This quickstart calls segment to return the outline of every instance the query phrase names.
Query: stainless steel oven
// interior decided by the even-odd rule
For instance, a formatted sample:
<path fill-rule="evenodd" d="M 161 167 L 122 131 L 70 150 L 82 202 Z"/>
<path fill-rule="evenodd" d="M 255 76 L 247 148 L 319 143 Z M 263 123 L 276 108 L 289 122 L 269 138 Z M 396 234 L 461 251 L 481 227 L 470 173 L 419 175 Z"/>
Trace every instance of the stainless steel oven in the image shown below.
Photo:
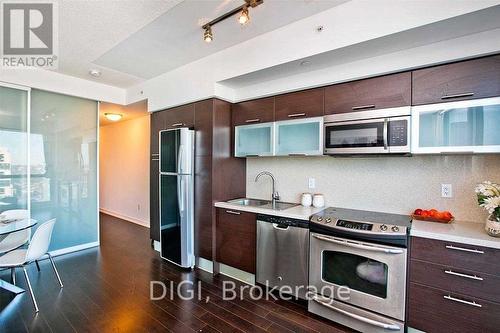
<path fill-rule="evenodd" d="M 349 155 L 358 154 L 406 154 L 410 153 L 410 134 L 411 130 L 410 121 L 411 108 L 409 106 L 396 108 L 365 111 L 329 115 L 324 117 L 324 153 L 330 155 L 345 154 Z"/>
<path fill-rule="evenodd" d="M 407 267 L 407 243 L 410 221 L 409 216 L 333 208 L 329 208 L 311 218 L 309 285 L 317 293 L 308 301 L 310 311 L 363 332 L 404 331 Z M 339 293 L 341 289 L 348 290 L 347 294 Z"/>

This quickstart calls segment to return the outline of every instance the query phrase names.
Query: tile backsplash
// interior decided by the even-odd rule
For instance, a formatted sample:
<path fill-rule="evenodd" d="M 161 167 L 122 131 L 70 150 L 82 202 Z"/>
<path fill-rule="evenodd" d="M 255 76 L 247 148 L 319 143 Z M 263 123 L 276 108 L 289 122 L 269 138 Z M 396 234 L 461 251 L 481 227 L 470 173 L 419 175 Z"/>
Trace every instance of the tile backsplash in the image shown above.
<path fill-rule="evenodd" d="M 271 172 L 277 178 L 276 190 L 280 193 L 282 201 L 300 202 L 300 195 L 304 192 L 322 193 L 325 197 L 326 205 L 348 208 L 407 214 L 416 208 L 446 210 L 451 211 L 458 220 L 484 223 L 488 213 L 477 205 L 474 190 L 476 184 L 485 180 L 500 183 L 500 155 L 459 155 L 441 156 L 427 155 L 408 157 L 354 157 L 344 158 L 322 157 L 291 157 L 247 158 L 247 197 L 269 199 L 271 192 L 271 182 L 269 177 L 262 177 L 257 183 L 253 181 L 258 173 L 265 170 Z M 441 184 L 452 184 L 453 198 L 441 198 Z M 315 178 L 316 189 L 308 189 L 308 178 Z"/>

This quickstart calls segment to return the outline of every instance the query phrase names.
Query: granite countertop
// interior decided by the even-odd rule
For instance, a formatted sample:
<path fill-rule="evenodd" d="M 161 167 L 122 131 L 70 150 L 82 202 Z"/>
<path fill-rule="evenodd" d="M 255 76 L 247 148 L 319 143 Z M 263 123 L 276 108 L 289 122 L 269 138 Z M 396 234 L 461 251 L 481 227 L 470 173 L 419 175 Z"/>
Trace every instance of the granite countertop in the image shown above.
<path fill-rule="evenodd" d="M 497 238 L 489 236 L 484 229 L 485 223 L 480 223 L 456 221 L 450 224 L 446 224 L 413 220 L 410 235 L 413 236 L 440 240 L 445 241 L 455 242 L 473 245 L 500 249 L 500 238 Z"/>
<path fill-rule="evenodd" d="M 282 210 L 275 210 L 267 208 L 263 208 L 252 206 L 245 206 L 228 202 L 216 202 L 214 205 L 215 207 L 248 212 L 259 214 L 262 214 L 304 220 L 309 220 L 310 216 L 319 212 L 327 207 L 318 208 L 312 207 L 305 207 L 300 205 L 286 209 Z"/>

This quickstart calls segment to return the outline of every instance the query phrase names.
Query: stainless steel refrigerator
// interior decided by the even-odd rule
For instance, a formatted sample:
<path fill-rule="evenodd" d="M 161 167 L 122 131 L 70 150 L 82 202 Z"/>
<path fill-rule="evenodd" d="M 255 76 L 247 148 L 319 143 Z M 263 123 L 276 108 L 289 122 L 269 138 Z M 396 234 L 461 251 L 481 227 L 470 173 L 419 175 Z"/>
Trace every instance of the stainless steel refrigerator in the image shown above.
<path fill-rule="evenodd" d="M 160 153 L 159 159 L 160 169 L 159 178 L 160 189 L 159 193 L 160 211 L 160 231 L 161 257 L 184 268 L 192 268 L 194 264 L 194 131 L 187 128 L 176 129 L 160 131 L 159 135 Z"/>

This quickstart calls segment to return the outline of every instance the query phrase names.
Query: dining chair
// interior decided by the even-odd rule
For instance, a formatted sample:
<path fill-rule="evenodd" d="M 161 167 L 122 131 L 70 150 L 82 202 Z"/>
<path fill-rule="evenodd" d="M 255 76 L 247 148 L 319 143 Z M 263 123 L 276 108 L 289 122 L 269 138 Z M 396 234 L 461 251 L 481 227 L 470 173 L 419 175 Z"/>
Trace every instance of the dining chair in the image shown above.
<path fill-rule="evenodd" d="M 29 242 L 31 235 L 31 228 L 27 228 L 27 229 L 11 233 L 7 235 L 4 239 L 0 240 L 0 254 L 8 252 L 18 248 L 24 245 Z M 18 220 L 31 218 L 28 210 L 20 209 L 16 209 L 14 210 L 8 210 L 1 213 L 0 214 L 4 216 L 6 220 Z M 38 261 L 35 261 L 38 272 L 40 269 Z"/>
<path fill-rule="evenodd" d="M 14 269 L 17 267 L 22 267 L 31 298 L 36 312 L 40 311 L 39 310 L 33 291 L 29 277 L 26 268 L 29 264 L 47 255 L 51 263 L 54 272 L 62 289 L 63 285 L 60 277 L 52 257 L 48 251 L 54 226 L 56 219 L 52 219 L 44 223 L 37 228 L 29 244 L 27 249 L 20 249 L 14 250 L 0 257 L 0 268 L 9 268 Z"/>
<path fill-rule="evenodd" d="M 27 227 L 27 229 L 11 233 L 7 235 L 4 239 L 0 240 L 0 254 L 5 253 L 18 248 L 22 246 L 28 242 L 30 238 L 31 234 L 31 229 Z M 28 210 L 17 209 L 15 210 L 8 210 L 1 213 L 7 220 L 18 220 L 30 218 Z"/>

